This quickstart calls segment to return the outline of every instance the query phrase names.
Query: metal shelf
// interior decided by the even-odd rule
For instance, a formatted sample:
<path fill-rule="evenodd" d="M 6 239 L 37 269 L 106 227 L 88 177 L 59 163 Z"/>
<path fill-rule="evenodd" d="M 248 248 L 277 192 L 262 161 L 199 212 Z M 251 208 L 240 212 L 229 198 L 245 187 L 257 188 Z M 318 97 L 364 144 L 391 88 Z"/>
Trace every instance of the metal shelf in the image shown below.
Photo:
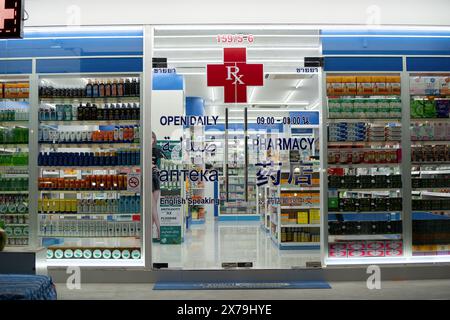
<path fill-rule="evenodd" d="M 281 187 L 281 191 L 320 191 L 320 187 Z"/>
<path fill-rule="evenodd" d="M 450 120 L 450 118 L 411 118 L 411 122 L 421 122 L 425 121 L 426 122 L 435 122 L 446 121 Z"/>
<path fill-rule="evenodd" d="M 92 236 L 86 235 L 88 236 L 76 235 L 38 235 L 38 237 L 45 238 L 84 238 L 97 239 L 120 238 L 136 238 L 140 237 L 140 235 L 136 235 L 132 236 L 133 235 L 127 236 L 106 236 L 96 235 Z"/>
<path fill-rule="evenodd" d="M 343 192 L 347 191 L 348 192 L 366 192 L 375 191 L 373 192 L 382 191 L 401 191 L 402 189 L 401 187 L 397 188 L 363 188 L 353 189 L 337 188 L 333 188 L 329 187 L 329 189 L 338 191 Z"/>
<path fill-rule="evenodd" d="M 328 118 L 327 121 L 329 123 L 338 123 L 345 122 L 349 123 L 366 122 L 388 123 L 396 122 L 398 123 L 402 122 L 400 118 Z"/>
<path fill-rule="evenodd" d="M 355 240 L 401 240 L 402 238 L 402 234 L 377 234 L 373 235 L 329 235 L 329 242 L 333 242 L 341 240 L 345 241 L 348 240 L 350 241 Z"/>
<path fill-rule="evenodd" d="M 135 195 L 133 194 L 137 194 L 140 192 L 130 192 L 126 190 L 39 190 L 39 193 L 51 193 L 72 194 L 82 194 L 103 193 L 107 193 L 126 194 L 130 194 Z"/>
<path fill-rule="evenodd" d="M 348 169 L 357 168 L 376 168 L 395 167 L 399 167 L 403 164 L 399 163 L 376 163 L 372 164 L 366 163 L 360 163 L 358 164 L 328 164 L 328 167 L 335 168 L 350 168 Z"/>
<path fill-rule="evenodd" d="M 319 224 L 285 224 L 283 225 L 283 224 L 279 226 L 281 227 L 297 227 L 314 228 L 319 228 L 322 226 Z"/>
<path fill-rule="evenodd" d="M 58 125 L 96 125 L 100 124 L 105 125 L 127 125 L 134 124 L 138 125 L 140 124 L 140 120 L 69 120 L 65 121 L 65 120 L 60 121 L 52 120 L 40 120 L 39 123 L 42 124 L 53 125 L 51 124 Z"/>
<path fill-rule="evenodd" d="M 393 214 L 400 213 L 403 211 L 329 211 L 328 214 Z"/>
<path fill-rule="evenodd" d="M 320 209 L 320 206 L 281 206 L 281 209 L 283 210 L 294 209 L 292 210 L 297 209 Z"/>
<path fill-rule="evenodd" d="M 320 246 L 320 242 L 280 242 L 280 246 Z"/>
<path fill-rule="evenodd" d="M 344 141 L 338 142 L 332 141 L 328 141 L 328 145 L 333 146 L 337 145 L 354 146 L 364 145 L 367 146 L 375 146 L 394 145 L 400 145 L 402 141 Z"/>
<path fill-rule="evenodd" d="M 92 147 L 96 148 L 101 147 L 115 148 L 126 147 L 134 146 L 139 147 L 141 143 L 130 142 L 126 143 L 122 142 L 119 143 L 107 142 L 102 143 L 98 142 L 94 142 L 90 143 L 86 142 L 64 143 L 58 143 L 60 142 L 55 143 L 47 142 L 39 142 L 40 147 L 49 147 L 49 148 L 53 147 L 66 148 L 87 148 Z"/>
<path fill-rule="evenodd" d="M 415 165 L 420 165 L 418 166 L 423 165 L 450 165 L 450 161 L 442 161 L 440 162 L 413 162 L 410 164 Z"/>
<path fill-rule="evenodd" d="M 23 191 L 0 191 L 0 194 L 27 194 L 30 192 L 27 190 Z"/>
<path fill-rule="evenodd" d="M 113 96 L 109 97 L 39 97 L 40 102 L 41 101 L 51 101 L 49 102 L 56 101 L 84 101 L 88 102 L 95 101 L 93 102 L 103 101 L 118 100 L 119 102 L 124 101 L 135 101 L 135 102 L 140 100 L 140 96 L 128 96 L 116 97 L 118 96 L 112 97 Z"/>
<path fill-rule="evenodd" d="M 140 168 L 140 166 L 130 165 L 129 166 L 125 165 L 111 166 L 113 165 L 107 165 L 103 166 L 39 166 L 40 169 L 47 170 L 112 170 L 129 169 L 133 169 Z"/>
<path fill-rule="evenodd" d="M 411 141 L 412 145 L 433 145 L 446 144 L 450 144 L 450 141 L 446 140 L 415 140 Z"/>
<path fill-rule="evenodd" d="M 19 124 L 25 125 L 29 124 L 29 120 L 14 120 L 6 121 L 2 120 L 4 121 L 0 121 L 0 125 L 2 126 L 9 125 L 21 125 Z"/>

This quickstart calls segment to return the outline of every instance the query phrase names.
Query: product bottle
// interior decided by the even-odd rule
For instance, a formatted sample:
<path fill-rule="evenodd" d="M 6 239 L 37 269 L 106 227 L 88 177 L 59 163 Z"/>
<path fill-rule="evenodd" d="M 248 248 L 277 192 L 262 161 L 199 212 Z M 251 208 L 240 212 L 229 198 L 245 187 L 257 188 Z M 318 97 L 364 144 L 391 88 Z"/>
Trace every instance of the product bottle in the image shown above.
<path fill-rule="evenodd" d="M 93 88 L 92 93 L 93 91 L 92 97 L 99 97 L 99 85 L 97 80 L 96 79 L 93 85 Z"/>
<path fill-rule="evenodd" d="M 136 88 L 137 82 L 136 84 L 136 80 L 137 79 L 133 78 L 131 83 L 130 86 L 130 96 L 136 97 L 135 96 L 137 95 Z"/>
<path fill-rule="evenodd" d="M 120 116 L 121 112 L 121 108 L 119 104 L 116 104 L 114 111 L 114 120 L 121 120 Z"/>
<path fill-rule="evenodd" d="M 112 84 L 111 85 L 111 96 L 115 97 L 118 96 L 118 89 L 117 85 L 118 87 L 117 81 L 118 80 L 114 79 Z"/>
<path fill-rule="evenodd" d="M 105 84 L 103 82 L 103 81 L 99 83 L 99 97 L 104 97 L 105 95 Z"/>
<path fill-rule="evenodd" d="M 117 96 L 122 97 L 125 95 L 125 87 L 124 80 L 122 79 L 120 79 L 118 84 L 117 87 Z"/>
<path fill-rule="evenodd" d="M 132 86 L 130 81 L 131 80 L 127 78 L 125 81 L 124 91 L 124 95 L 126 96 L 130 96 L 131 94 L 131 86 Z"/>
<path fill-rule="evenodd" d="M 111 82 L 108 78 L 106 85 L 105 83 L 105 95 L 106 97 L 110 97 L 111 95 Z"/>
<path fill-rule="evenodd" d="M 90 80 L 88 80 L 88 85 L 87 83 L 85 93 L 86 97 L 93 97 L 93 88 L 92 81 Z"/>

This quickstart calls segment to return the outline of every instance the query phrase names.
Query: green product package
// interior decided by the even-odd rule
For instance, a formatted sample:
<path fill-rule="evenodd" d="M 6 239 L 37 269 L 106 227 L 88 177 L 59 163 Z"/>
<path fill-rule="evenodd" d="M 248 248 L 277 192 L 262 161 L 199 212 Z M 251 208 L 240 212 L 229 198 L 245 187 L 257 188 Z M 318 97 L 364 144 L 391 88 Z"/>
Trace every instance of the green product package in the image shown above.
<path fill-rule="evenodd" d="M 423 102 L 419 100 L 412 100 L 411 103 L 411 118 L 422 118 L 424 114 L 424 109 Z"/>
<path fill-rule="evenodd" d="M 426 100 L 423 109 L 423 114 L 424 118 L 435 118 L 437 117 L 436 108 L 434 101 Z"/>

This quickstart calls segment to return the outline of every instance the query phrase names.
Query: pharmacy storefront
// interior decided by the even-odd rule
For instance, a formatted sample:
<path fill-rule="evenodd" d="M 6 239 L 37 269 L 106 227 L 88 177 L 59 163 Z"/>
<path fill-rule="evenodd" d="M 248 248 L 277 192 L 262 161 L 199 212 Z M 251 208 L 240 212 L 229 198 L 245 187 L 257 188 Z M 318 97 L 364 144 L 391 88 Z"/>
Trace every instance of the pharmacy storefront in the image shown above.
<path fill-rule="evenodd" d="M 355 277 L 365 276 L 365 265 L 381 265 L 394 278 L 399 269 L 417 266 L 439 270 L 450 262 L 450 143 L 450 67 L 449 32 L 393 30 L 370 31 L 274 25 L 182 26 L 145 26 L 124 27 L 25 28 L 23 40 L 0 40 L 0 225 L 7 235 L 6 246 L 33 248 L 45 252 L 44 262 L 53 276 L 64 279 L 66 266 L 82 266 L 87 281 L 181 279 L 225 279 L 238 275 L 248 279 L 344 277 L 343 265 L 352 270 Z"/>

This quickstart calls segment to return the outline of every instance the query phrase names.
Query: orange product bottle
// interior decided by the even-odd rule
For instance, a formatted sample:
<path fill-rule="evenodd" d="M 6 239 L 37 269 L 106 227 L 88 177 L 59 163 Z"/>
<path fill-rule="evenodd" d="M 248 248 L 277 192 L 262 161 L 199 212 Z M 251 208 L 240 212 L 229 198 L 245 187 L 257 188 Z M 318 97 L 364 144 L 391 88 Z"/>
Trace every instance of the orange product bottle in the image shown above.
<path fill-rule="evenodd" d="M 112 178 L 112 190 L 116 190 L 118 187 L 118 182 L 117 175 L 113 175 Z"/>
<path fill-rule="evenodd" d="M 97 190 L 103 189 L 102 188 L 102 177 L 103 176 L 99 175 L 95 177 L 96 183 L 96 185 L 94 189 Z"/>
<path fill-rule="evenodd" d="M 127 188 L 127 177 L 126 175 L 122 175 L 123 185 L 123 190 L 126 190 Z"/>
<path fill-rule="evenodd" d="M 123 181 L 121 176 L 119 175 L 120 176 L 116 176 L 118 181 L 117 190 L 123 190 Z"/>

